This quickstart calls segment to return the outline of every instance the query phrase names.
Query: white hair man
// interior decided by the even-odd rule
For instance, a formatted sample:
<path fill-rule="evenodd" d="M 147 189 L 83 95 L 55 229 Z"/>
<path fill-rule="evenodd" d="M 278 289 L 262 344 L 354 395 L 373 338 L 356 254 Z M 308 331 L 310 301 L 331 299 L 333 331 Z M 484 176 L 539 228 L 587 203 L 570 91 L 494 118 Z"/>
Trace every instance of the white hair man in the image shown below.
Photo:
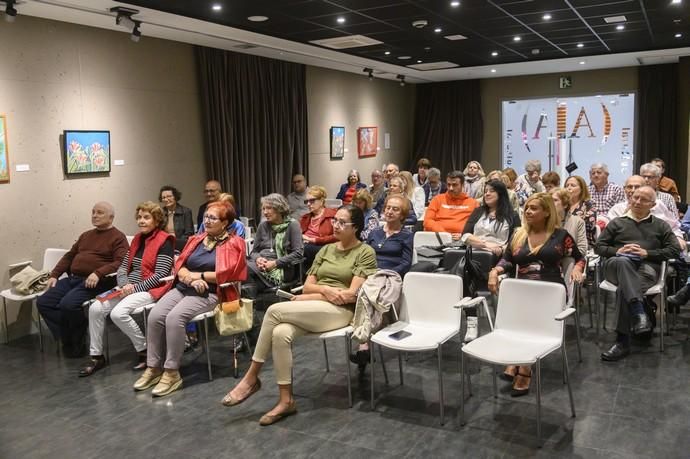
<path fill-rule="evenodd" d="M 603 163 L 596 163 L 591 165 L 589 174 L 591 183 L 589 187 L 591 198 L 597 210 L 597 214 L 606 214 L 615 204 L 626 201 L 626 196 L 622 187 L 609 181 L 609 173 L 608 166 Z"/>
<path fill-rule="evenodd" d="M 679 219 L 678 208 L 677 210 L 676 202 L 672 195 L 659 190 L 659 185 L 661 178 L 661 169 L 657 166 L 651 163 L 645 163 L 640 168 L 640 175 L 644 178 L 646 185 L 650 186 L 656 191 L 657 199 L 661 201 L 672 213 L 676 219 Z"/>

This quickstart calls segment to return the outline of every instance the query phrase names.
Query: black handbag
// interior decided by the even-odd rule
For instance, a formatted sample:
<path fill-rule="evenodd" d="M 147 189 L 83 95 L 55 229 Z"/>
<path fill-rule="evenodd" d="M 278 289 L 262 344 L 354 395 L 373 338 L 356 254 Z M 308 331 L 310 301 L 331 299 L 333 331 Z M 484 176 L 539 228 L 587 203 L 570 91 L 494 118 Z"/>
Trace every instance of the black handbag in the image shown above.
<path fill-rule="evenodd" d="M 465 255 L 457 261 L 457 263 L 451 268 L 450 273 L 462 277 L 463 281 L 463 296 L 476 297 L 478 291 L 482 285 L 485 285 L 488 278 L 488 273 L 482 272 L 482 267 L 480 262 L 472 258 L 472 248 L 469 244 L 465 250 Z"/>

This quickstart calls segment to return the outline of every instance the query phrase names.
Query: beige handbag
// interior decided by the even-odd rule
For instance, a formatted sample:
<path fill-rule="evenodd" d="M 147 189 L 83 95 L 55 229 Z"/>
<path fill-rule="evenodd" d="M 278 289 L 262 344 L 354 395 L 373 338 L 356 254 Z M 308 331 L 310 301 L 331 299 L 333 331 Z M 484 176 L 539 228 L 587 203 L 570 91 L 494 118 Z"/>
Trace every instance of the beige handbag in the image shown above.
<path fill-rule="evenodd" d="M 224 312 L 225 308 L 220 304 L 215 307 L 215 321 L 217 329 L 220 335 L 227 336 L 242 333 L 251 329 L 253 325 L 253 300 L 242 298 L 237 300 L 238 306 L 236 312 Z"/>

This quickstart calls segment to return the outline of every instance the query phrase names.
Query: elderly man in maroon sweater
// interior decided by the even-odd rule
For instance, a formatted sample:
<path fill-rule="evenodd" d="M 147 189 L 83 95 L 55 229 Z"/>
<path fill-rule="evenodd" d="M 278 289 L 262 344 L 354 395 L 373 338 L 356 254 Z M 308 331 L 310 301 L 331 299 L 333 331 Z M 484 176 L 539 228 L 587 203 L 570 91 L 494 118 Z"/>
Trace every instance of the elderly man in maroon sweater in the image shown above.
<path fill-rule="evenodd" d="M 85 336 L 87 321 L 82 308 L 82 303 L 116 286 L 116 279 L 107 275 L 116 271 L 128 250 L 128 244 L 125 235 L 113 226 L 114 212 L 112 205 L 106 202 L 99 202 L 94 205 L 91 218 L 94 229 L 84 232 L 66 254 L 60 260 L 51 273 L 47 291 L 37 299 L 38 309 L 55 338 L 62 340 L 64 356 L 78 358 L 85 354 Z M 69 275 L 65 278 L 57 280 L 64 273 Z"/>

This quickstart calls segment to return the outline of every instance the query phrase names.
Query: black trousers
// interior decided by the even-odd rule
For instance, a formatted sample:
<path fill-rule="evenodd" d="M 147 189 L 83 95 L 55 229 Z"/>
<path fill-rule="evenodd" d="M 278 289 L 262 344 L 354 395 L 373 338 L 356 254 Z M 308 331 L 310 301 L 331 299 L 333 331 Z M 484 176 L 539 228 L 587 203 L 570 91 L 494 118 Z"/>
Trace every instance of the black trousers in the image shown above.
<path fill-rule="evenodd" d="M 656 283 L 658 277 L 659 265 L 644 262 L 638 263 L 624 257 L 612 257 L 605 261 L 605 279 L 618 286 L 616 294 L 616 302 L 618 313 L 616 331 L 622 334 L 630 334 L 631 325 L 629 305 L 633 302 L 639 301 L 644 302 L 644 293 Z"/>

